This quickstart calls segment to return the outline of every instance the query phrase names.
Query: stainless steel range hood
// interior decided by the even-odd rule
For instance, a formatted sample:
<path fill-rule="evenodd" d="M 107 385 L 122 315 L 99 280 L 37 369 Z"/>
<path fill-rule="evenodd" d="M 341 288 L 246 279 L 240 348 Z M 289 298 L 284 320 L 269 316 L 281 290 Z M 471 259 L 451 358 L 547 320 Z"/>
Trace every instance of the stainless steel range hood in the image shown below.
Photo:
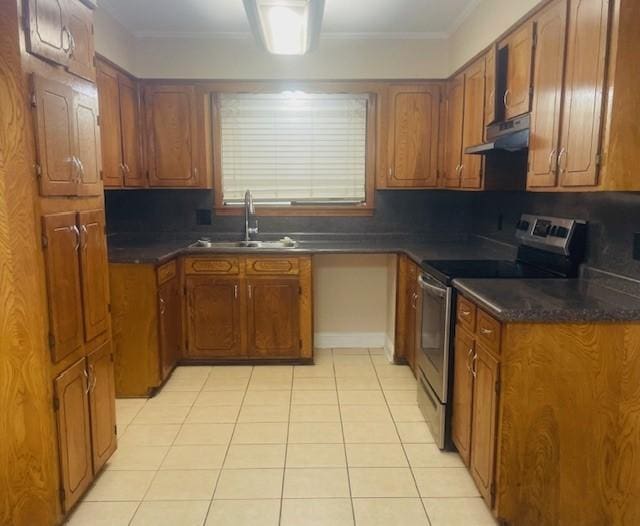
<path fill-rule="evenodd" d="M 487 142 L 466 148 L 464 154 L 486 155 L 491 152 L 500 151 L 514 152 L 523 150 L 528 148 L 529 144 L 529 139 L 530 115 L 526 114 L 510 120 L 493 124 L 487 127 Z"/>

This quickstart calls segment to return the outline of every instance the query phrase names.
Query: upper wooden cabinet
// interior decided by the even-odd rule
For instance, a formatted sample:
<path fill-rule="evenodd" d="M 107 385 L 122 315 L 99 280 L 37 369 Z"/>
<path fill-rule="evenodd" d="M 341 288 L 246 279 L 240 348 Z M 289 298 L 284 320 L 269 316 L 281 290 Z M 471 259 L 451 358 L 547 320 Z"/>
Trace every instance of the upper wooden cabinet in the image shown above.
<path fill-rule="evenodd" d="M 460 187 L 461 179 L 460 171 L 462 163 L 462 149 L 464 114 L 465 86 L 465 75 L 461 74 L 447 82 L 447 88 L 446 129 L 444 155 L 444 167 L 443 182 L 445 187 L 452 188 L 456 188 Z"/>
<path fill-rule="evenodd" d="M 78 0 L 28 0 L 25 2 L 27 9 L 27 22 L 28 26 L 25 32 L 27 43 L 27 48 L 30 53 L 63 66 L 70 72 L 91 81 L 95 80 L 93 28 L 93 11 Z"/>
<path fill-rule="evenodd" d="M 492 45 L 490 49 L 485 56 L 485 105 L 484 120 L 486 126 L 493 123 L 497 118 L 497 106 L 496 102 L 497 92 L 497 71 L 496 46 Z"/>
<path fill-rule="evenodd" d="M 481 57 L 464 72 L 465 80 L 463 122 L 463 135 L 462 148 L 463 152 L 468 147 L 481 144 L 484 138 L 485 96 L 485 75 L 486 69 L 485 58 Z M 461 188 L 479 189 L 482 185 L 484 163 L 482 156 L 463 154 L 460 170 L 460 184 Z"/>
<path fill-rule="evenodd" d="M 392 188 L 425 188 L 437 186 L 438 174 L 439 112 L 441 94 L 441 84 L 392 85 L 389 89 L 389 115 L 388 130 L 386 186 Z"/>
<path fill-rule="evenodd" d="M 505 119 L 509 119 L 530 112 L 531 81 L 534 35 L 534 22 L 528 21 L 504 39 L 499 45 L 499 53 L 507 55 L 505 91 L 502 95 L 503 99 Z"/>
<path fill-rule="evenodd" d="M 163 187 L 206 187 L 209 182 L 203 160 L 206 154 L 204 141 L 205 137 L 203 122 L 205 118 L 205 95 L 191 85 L 170 85 L 150 84 L 144 87 L 145 111 L 146 116 L 147 154 L 150 186 Z"/>

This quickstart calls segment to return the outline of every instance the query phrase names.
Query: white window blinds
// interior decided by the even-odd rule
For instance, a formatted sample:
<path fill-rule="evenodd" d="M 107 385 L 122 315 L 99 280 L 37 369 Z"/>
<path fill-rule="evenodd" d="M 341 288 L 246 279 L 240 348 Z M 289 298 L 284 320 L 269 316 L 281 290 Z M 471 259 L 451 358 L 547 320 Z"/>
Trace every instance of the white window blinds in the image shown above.
<path fill-rule="evenodd" d="M 365 201 L 366 144 L 368 95 L 364 94 L 315 94 L 286 92 L 277 94 L 220 94 L 217 100 L 221 132 L 221 155 L 223 199 L 225 203 L 241 202 L 247 189 L 251 190 L 256 202 L 264 204 L 337 204 Z"/>

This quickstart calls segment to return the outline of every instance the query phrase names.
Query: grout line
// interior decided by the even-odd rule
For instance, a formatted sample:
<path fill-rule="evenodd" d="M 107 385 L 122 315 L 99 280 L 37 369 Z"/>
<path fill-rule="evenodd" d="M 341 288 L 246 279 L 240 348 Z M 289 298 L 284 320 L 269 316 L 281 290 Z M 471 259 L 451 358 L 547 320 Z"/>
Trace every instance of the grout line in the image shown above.
<path fill-rule="evenodd" d="M 285 479 L 286 475 L 287 465 L 287 459 L 289 442 L 289 438 L 291 422 L 291 416 L 293 392 L 293 388 L 295 367 L 292 366 L 289 402 L 289 406 L 287 428 L 285 446 L 285 450 L 284 463 L 282 473 L 282 479 L 280 501 L 280 506 L 278 520 L 278 524 L 281 525 L 282 521 L 282 515 L 284 496 Z"/>

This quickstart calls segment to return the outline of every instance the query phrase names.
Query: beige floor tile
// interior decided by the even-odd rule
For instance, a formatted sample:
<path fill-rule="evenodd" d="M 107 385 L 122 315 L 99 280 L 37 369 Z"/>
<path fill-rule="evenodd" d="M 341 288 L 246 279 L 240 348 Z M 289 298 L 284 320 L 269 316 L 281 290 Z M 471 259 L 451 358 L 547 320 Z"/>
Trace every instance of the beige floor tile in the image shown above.
<path fill-rule="evenodd" d="M 141 401 L 137 399 L 131 399 L 137 404 L 123 404 L 120 402 L 127 402 L 130 400 L 116 400 L 116 415 L 118 427 L 123 427 L 129 425 L 134 418 L 146 403 L 146 400 Z"/>
<path fill-rule="evenodd" d="M 225 445 L 229 443 L 234 428 L 234 424 L 184 424 L 175 440 L 174 445 Z"/>
<path fill-rule="evenodd" d="M 287 448 L 286 464 L 288 468 L 337 468 L 346 466 L 344 445 L 340 444 L 289 444 Z"/>
<path fill-rule="evenodd" d="M 425 419 L 417 405 L 390 405 L 389 407 L 393 418 L 395 422 L 425 422 Z"/>
<path fill-rule="evenodd" d="M 385 422 L 392 423 L 392 418 L 386 405 L 380 404 L 378 405 L 341 405 L 340 410 L 343 422 Z"/>
<path fill-rule="evenodd" d="M 375 366 L 377 374 L 379 378 L 392 378 L 405 379 L 409 380 L 414 379 L 414 375 L 408 366 L 402 365 L 386 364 L 380 363 L 376 363 Z"/>
<path fill-rule="evenodd" d="M 190 365 L 188 366 L 180 366 L 175 368 L 171 376 L 172 377 L 182 378 L 207 377 L 211 372 L 214 368 L 213 366 L 201 365 Z"/>
<path fill-rule="evenodd" d="M 244 378 L 230 377 L 230 378 L 215 376 L 216 377 L 210 376 L 207 380 L 203 387 L 203 392 L 218 391 L 245 391 L 249 382 L 249 378 Z"/>
<path fill-rule="evenodd" d="M 379 379 L 381 385 L 384 390 L 402 390 L 417 391 L 417 383 L 414 377 L 408 378 L 404 378 L 384 377 Z"/>
<path fill-rule="evenodd" d="M 292 404 L 297 405 L 318 405 L 337 404 L 338 402 L 337 394 L 335 390 L 328 391 L 328 390 L 300 390 L 292 392 Z"/>
<path fill-rule="evenodd" d="M 128 427 L 125 435 L 120 440 L 120 446 L 170 446 L 174 441 L 179 431 L 181 426 L 177 424 L 138 425 L 131 424 Z"/>
<path fill-rule="evenodd" d="M 312 366 L 295 366 L 294 373 L 294 379 L 311 378 L 333 378 L 335 377 L 332 360 L 328 361 L 325 361 Z"/>
<path fill-rule="evenodd" d="M 291 405 L 290 420 L 292 422 L 340 422 L 340 412 L 338 404 L 331 404 L 329 405 Z"/>
<path fill-rule="evenodd" d="M 280 513 L 280 499 L 274 499 L 272 500 L 214 500 L 207 518 L 206 526 L 278 526 Z"/>
<path fill-rule="evenodd" d="M 385 356 L 385 349 L 383 348 L 370 348 L 369 351 L 370 355 L 375 356 Z"/>
<path fill-rule="evenodd" d="M 333 357 L 349 356 L 353 355 L 358 356 L 366 355 L 369 353 L 369 349 L 364 347 L 356 347 L 352 348 L 333 348 Z"/>
<path fill-rule="evenodd" d="M 385 390 L 384 395 L 389 405 L 410 405 L 417 406 L 417 391 L 399 390 Z"/>
<path fill-rule="evenodd" d="M 214 495 L 215 499 L 280 499 L 282 490 L 283 469 L 247 469 L 233 470 L 223 469 Z"/>
<path fill-rule="evenodd" d="M 156 405 L 163 406 L 192 406 L 198 396 L 198 392 L 192 391 L 168 391 L 160 390 L 153 398 L 149 399 L 147 405 L 150 406 Z"/>
<path fill-rule="evenodd" d="M 240 412 L 238 419 L 238 422 L 245 423 L 259 423 L 282 422 L 289 422 L 289 405 L 275 406 L 249 406 L 245 405 Z"/>
<path fill-rule="evenodd" d="M 347 460 L 349 467 L 408 467 L 408 462 L 401 444 L 346 444 L 346 450 Z"/>
<path fill-rule="evenodd" d="M 169 449 L 169 446 L 123 446 L 121 445 L 107 462 L 107 469 L 116 470 L 157 470 L 161 464 Z"/>
<path fill-rule="evenodd" d="M 357 526 L 388 526 L 392 525 L 413 526 L 429 526 L 428 520 L 423 507 L 419 499 L 403 498 L 398 499 L 392 498 L 370 499 L 353 499 L 353 506 Z"/>
<path fill-rule="evenodd" d="M 334 355 L 334 365 L 337 370 L 347 367 L 358 367 L 364 369 L 373 367 L 373 364 L 368 353 L 360 356 L 354 355 Z"/>
<path fill-rule="evenodd" d="M 154 502 L 146 501 L 142 503 L 137 511 L 133 520 L 130 526 L 202 526 L 206 517 L 210 502 L 207 500 L 199 501 L 174 501 Z"/>
<path fill-rule="evenodd" d="M 335 391 L 336 387 L 335 378 L 332 377 L 328 378 L 321 377 L 315 378 L 306 378 L 294 377 L 293 386 L 293 390 L 308 390 L 315 391 L 324 390 Z"/>
<path fill-rule="evenodd" d="M 285 460 L 286 444 L 258 444 L 256 445 L 232 444 L 229 448 L 224 464 L 224 469 L 233 469 L 284 468 Z"/>
<path fill-rule="evenodd" d="M 497 523 L 481 498 L 425 498 L 423 501 L 432 526 L 495 526 Z"/>
<path fill-rule="evenodd" d="M 420 493 L 421 497 L 475 497 L 480 495 L 472 478 L 466 468 L 414 468 L 413 470 Z"/>
<path fill-rule="evenodd" d="M 377 422 L 370 423 L 352 422 L 344 422 L 343 426 L 345 443 L 396 443 L 400 441 L 395 427 L 393 423 Z"/>
<path fill-rule="evenodd" d="M 287 365 L 262 365 L 260 366 L 255 366 L 251 378 L 252 380 L 257 379 L 291 379 L 293 374 L 293 366 Z"/>
<path fill-rule="evenodd" d="M 227 445 L 194 445 L 192 446 L 173 446 L 169 450 L 161 465 L 160 469 L 164 470 L 217 469 L 221 469 L 226 453 Z"/>
<path fill-rule="evenodd" d="M 402 443 L 433 443 L 435 442 L 426 422 L 398 422 L 396 424 Z"/>
<path fill-rule="evenodd" d="M 288 441 L 290 444 L 311 443 L 343 443 L 343 437 L 342 428 L 339 423 L 289 423 L 289 436 Z"/>
<path fill-rule="evenodd" d="M 254 391 L 275 391 L 290 390 L 292 387 L 292 379 L 286 379 L 282 380 L 278 379 L 273 380 L 269 379 L 255 380 L 253 379 L 249 382 L 248 389 L 249 392 Z"/>
<path fill-rule="evenodd" d="M 374 366 L 383 365 L 390 365 L 391 363 L 385 354 L 384 353 L 382 354 L 371 354 L 371 359 L 374 365 Z"/>
<path fill-rule="evenodd" d="M 240 408 L 240 405 L 231 405 L 229 406 L 195 406 L 191 408 L 185 420 L 185 423 L 235 423 L 237 419 Z"/>
<path fill-rule="evenodd" d="M 386 405 L 385 400 L 380 390 L 348 390 L 344 391 L 342 390 L 338 392 L 340 405 Z"/>
<path fill-rule="evenodd" d="M 245 366 L 241 365 L 239 366 L 216 366 L 212 367 L 209 377 L 222 378 L 249 378 L 253 371 L 253 366 Z"/>
<path fill-rule="evenodd" d="M 168 380 L 162 388 L 162 390 L 166 392 L 171 391 L 192 391 L 199 392 L 202 388 L 206 381 L 206 377 L 198 378 L 185 378 L 175 377 Z"/>
<path fill-rule="evenodd" d="M 446 452 L 442 451 L 434 444 L 429 443 L 425 444 L 411 444 L 407 443 L 404 446 L 411 467 L 438 467 L 442 468 L 457 467 L 463 467 L 463 462 L 459 455 L 454 452 Z"/>
<path fill-rule="evenodd" d="M 156 405 L 146 404 L 140 411 L 133 420 L 132 424 L 136 425 L 143 424 L 179 424 L 183 423 L 190 409 L 190 406 L 166 405 Z"/>
<path fill-rule="evenodd" d="M 65 524 L 67 526 L 128 526 L 135 512 L 139 505 L 139 502 L 81 502 Z"/>
<path fill-rule="evenodd" d="M 131 409 L 139 409 L 147 403 L 148 399 L 146 398 L 116 398 L 116 410 Z"/>
<path fill-rule="evenodd" d="M 291 395 L 291 391 L 287 390 L 280 390 L 278 391 L 248 391 L 246 394 L 243 405 L 286 405 L 290 404 Z"/>
<path fill-rule="evenodd" d="M 155 475 L 154 471 L 116 471 L 108 470 L 102 472 L 94 484 L 86 495 L 84 501 L 125 501 L 142 500 Z"/>
<path fill-rule="evenodd" d="M 372 365 L 368 366 L 352 365 L 341 365 L 335 364 L 334 366 L 336 378 L 343 377 L 363 377 L 376 378 L 376 373 L 374 368 Z"/>
<path fill-rule="evenodd" d="M 287 441 L 287 435 L 288 423 L 237 423 L 232 440 L 232 444 L 285 444 Z"/>
<path fill-rule="evenodd" d="M 377 378 L 373 377 L 338 377 L 336 380 L 338 390 L 380 390 L 380 385 Z"/>
<path fill-rule="evenodd" d="M 200 393 L 194 403 L 194 407 L 223 406 L 227 406 L 240 405 L 243 401 L 245 394 L 245 392 L 241 390 L 230 391 L 204 391 Z"/>
<path fill-rule="evenodd" d="M 396 498 L 417 497 L 418 493 L 414 479 L 409 468 L 353 468 L 349 467 L 349 474 L 351 485 L 351 493 L 354 498 Z"/>
<path fill-rule="evenodd" d="M 327 498 L 350 497 L 349 482 L 346 468 L 288 468 L 285 471 L 284 482 L 283 498 Z"/>
<path fill-rule="evenodd" d="M 282 503 L 282 509 L 281 526 L 354 526 L 351 499 L 342 498 L 336 499 L 324 498 L 322 499 L 284 499 Z"/>
<path fill-rule="evenodd" d="M 170 470 L 158 472 L 143 500 L 150 501 L 185 500 L 209 500 L 212 498 L 219 470 Z"/>

